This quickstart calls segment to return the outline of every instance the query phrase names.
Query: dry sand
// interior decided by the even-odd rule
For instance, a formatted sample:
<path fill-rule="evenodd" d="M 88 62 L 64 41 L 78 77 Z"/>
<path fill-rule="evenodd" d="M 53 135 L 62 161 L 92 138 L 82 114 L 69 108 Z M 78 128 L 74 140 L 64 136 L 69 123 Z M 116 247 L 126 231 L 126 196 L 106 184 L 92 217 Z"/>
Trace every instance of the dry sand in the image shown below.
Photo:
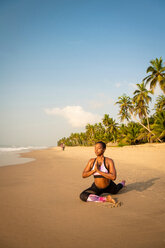
<path fill-rule="evenodd" d="M 0 172 L 0 248 L 91 248 L 121 248 L 161 248 L 165 247 L 165 166 L 164 158 L 165 150 L 165 144 L 133 146 L 118 148 L 119 147 L 107 148 L 105 155 L 114 159 L 118 175 L 116 182 L 126 178 L 127 183 L 127 187 L 123 188 L 119 194 L 113 197 L 124 203 L 121 207 L 115 208 L 111 208 L 109 203 L 88 203 L 82 202 L 79 198 L 80 192 L 90 186 L 93 181 L 92 177 L 82 179 L 81 174 L 89 158 L 95 157 L 94 150 L 92 147 L 85 148 L 83 147 L 67 148 L 64 152 L 57 148 L 53 148 L 46 150 L 34 151 L 24 154 L 24 157 L 35 158 L 36 160 L 27 164 L 1 167 Z"/>

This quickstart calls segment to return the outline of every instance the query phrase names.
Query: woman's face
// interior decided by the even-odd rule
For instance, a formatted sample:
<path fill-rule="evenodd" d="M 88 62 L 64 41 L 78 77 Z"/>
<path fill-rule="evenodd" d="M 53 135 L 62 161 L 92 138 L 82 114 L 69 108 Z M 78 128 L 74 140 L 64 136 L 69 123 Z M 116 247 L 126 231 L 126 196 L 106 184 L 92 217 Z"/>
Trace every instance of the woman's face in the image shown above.
<path fill-rule="evenodd" d="M 103 155 L 105 150 L 102 146 L 103 145 L 99 143 L 95 145 L 95 154 L 98 156 Z"/>

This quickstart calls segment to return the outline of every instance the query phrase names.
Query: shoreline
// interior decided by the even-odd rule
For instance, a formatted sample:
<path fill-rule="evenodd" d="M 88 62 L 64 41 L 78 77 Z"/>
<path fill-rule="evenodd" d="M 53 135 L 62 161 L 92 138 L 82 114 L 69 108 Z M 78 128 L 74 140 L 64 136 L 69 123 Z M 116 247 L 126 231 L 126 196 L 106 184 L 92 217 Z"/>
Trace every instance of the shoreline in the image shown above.
<path fill-rule="evenodd" d="M 25 151 L 27 152 L 23 151 L 22 152 L 18 151 L 20 152 L 4 152 L 0 154 L 0 167 L 8 166 L 12 166 L 20 164 L 23 164 L 31 162 L 35 160 L 34 158 L 26 158 L 26 154 L 25 157 L 20 155 L 25 154 L 31 151 Z"/>
<path fill-rule="evenodd" d="M 17 165 L 19 164 L 23 164 L 31 162 L 35 160 L 34 158 L 26 157 L 26 154 L 32 151 L 39 150 L 49 149 L 47 147 L 41 148 L 37 148 L 33 147 L 29 148 L 29 147 L 27 148 L 1 148 L 0 151 L 0 167 L 9 166 Z M 24 154 L 25 154 L 25 156 L 21 156 Z"/>

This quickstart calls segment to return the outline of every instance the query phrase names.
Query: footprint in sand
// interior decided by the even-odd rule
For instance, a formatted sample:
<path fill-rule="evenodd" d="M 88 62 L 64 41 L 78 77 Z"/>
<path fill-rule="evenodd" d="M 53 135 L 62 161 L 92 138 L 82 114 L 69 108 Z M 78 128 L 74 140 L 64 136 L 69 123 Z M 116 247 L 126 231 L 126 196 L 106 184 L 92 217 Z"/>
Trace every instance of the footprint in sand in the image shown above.
<path fill-rule="evenodd" d="M 124 204 L 121 202 L 116 202 L 115 204 L 111 204 L 111 208 L 114 208 L 122 206 Z"/>
<path fill-rule="evenodd" d="M 121 202 L 116 202 L 115 204 L 107 202 L 100 204 L 98 204 L 98 206 L 103 207 L 112 208 L 116 208 L 121 206 L 124 204 Z"/>

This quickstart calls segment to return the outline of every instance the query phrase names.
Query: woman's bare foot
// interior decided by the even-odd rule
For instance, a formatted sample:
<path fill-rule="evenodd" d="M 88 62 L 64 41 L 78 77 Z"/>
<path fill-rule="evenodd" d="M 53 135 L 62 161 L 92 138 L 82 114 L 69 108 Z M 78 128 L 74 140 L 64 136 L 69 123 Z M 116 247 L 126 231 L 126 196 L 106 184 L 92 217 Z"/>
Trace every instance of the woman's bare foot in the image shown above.
<path fill-rule="evenodd" d="M 110 202 L 111 203 L 116 204 L 116 202 L 109 194 L 106 198 L 106 202 Z"/>

